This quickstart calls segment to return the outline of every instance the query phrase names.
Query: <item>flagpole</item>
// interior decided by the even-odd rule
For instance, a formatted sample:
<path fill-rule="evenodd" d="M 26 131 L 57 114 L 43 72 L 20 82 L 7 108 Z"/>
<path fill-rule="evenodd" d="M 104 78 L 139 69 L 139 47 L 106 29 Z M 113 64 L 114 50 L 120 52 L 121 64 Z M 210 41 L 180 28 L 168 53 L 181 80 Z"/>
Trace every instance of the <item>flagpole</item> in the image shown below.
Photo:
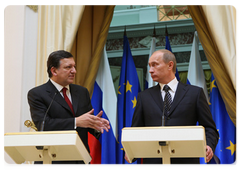
<path fill-rule="evenodd" d="M 168 34 L 167 25 L 165 25 L 165 37 L 166 41 L 165 48 L 166 49 L 172 52 L 171 46 L 168 38 Z M 176 66 L 176 71 L 175 75 L 178 81 L 180 81 L 180 77 L 179 76 L 177 67 Z"/>
<path fill-rule="evenodd" d="M 151 77 L 151 74 L 149 72 L 150 68 L 148 64 L 147 65 L 147 70 L 146 74 L 145 85 L 144 89 L 147 89 L 154 86 L 158 84 L 158 83 L 153 81 Z M 155 26 L 154 24 L 153 35 L 152 39 L 149 53 L 149 57 L 148 60 L 149 60 L 153 52 L 155 52 L 156 48 L 156 33 Z"/>
<path fill-rule="evenodd" d="M 126 26 L 125 24 L 124 32 L 124 36 L 128 36 L 126 34 Z"/>
<path fill-rule="evenodd" d="M 123 53 L 122 62 L 120 75 L 119 82 L 118 92 L 117 103 L 117 111 L 118 137 L 118 141 L 119 143 L 117 147 L 117 163 L 119 164 L 123 164 L 127 163 L 124 159 L 124 154 L 125 154 L 122 149 L 121 139 L 122 129 L 122 128 L 127 127 L 131 127 L 133 113 L 136 106 L 137 96 L 140 91 L 140 86 L 138 77 L 136 69 L 132 55 L 130 45 L 128 39 L 126 35 L 126 26 L 124 32 Z"/>

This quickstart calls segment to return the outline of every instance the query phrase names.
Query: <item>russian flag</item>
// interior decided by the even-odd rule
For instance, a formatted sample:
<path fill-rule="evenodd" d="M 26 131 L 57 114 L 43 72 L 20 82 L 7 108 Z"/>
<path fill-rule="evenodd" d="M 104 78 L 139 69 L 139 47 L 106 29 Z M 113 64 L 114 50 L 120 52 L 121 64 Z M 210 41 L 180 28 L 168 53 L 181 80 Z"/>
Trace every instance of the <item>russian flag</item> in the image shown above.
<path fill-rule="evenodd" d="M 145 84 L 145 89 L 152 87 L 158 84 L 158 82 L 153 81 L 151 77 L 151 74 L 149 72 L 150 68 L 148 64 L 147 67 L 146 79 Z M 149 57 L 148 62 L 150 58 L 154 51 L 155 53 L 156 49 L 156 39 L 157 38 L 153 37 L 151 43 L 150 51 L 149 53 Z"/>
<path fill-rule="evenodd" d="M 97 139 L 89 133 L 89 137 L 88 138 L 90 150 L 90 154 L 92 158 L 91 164 L 116 164 L 116 128 L 116 124 L 117 118 L 116 120 L 117 99 L 115 91 L 109 65 L 107 55 L 105 47 L 104 49 L 103 56 L 100 63 L 98 72 L 94 86 L 94 89 L 91 101 L 92 105 L 94 109 L 94 114 L 97 115 L 103 109 L 103 113 L 102 117 L 108 120 L 110 123 L 111 128 L 110 128 L 109 132 L 104 131 L 101 135 L 99 139 Z"/>
<path fill-rule="evenodd" d="M 187 78 L 187 84 L 189 84 L 201 87 L 203 88 L 207 101 L 208 99 L 208 95 L 207 88 L 206 84 L 205 77 L 202 66 L 201 61 L 199 50 L 199 40 L 198 36 L 197 31 L 195 31 L 194 36 L 191 53 L 189 63 L 188 73 Z"/>
<path fill-rule="evenodd" d="M 201 61 L 199 50 L 199 40 L 198 36 L 197 31 L 195 31 L 194 36 L 191 52 L 189 63 L 188 73 L 187 78 L 187 84 L 189 84 L 197 86 L 203 88 L 204 94 L 205 92 L 206 99 L 208 102 L 208 95 L 205 78 L 202 66 Z M 200 164 L 205 164 L 205 162 L 204 158 L 200 158 Z M 215 159 L 218 159 L 214 156 L 214 159 L 211 160 L 210 162 L 211 164 L 214 160 Z M 197 124 L 198 125 L 199 125 L 198 121 Z"/>

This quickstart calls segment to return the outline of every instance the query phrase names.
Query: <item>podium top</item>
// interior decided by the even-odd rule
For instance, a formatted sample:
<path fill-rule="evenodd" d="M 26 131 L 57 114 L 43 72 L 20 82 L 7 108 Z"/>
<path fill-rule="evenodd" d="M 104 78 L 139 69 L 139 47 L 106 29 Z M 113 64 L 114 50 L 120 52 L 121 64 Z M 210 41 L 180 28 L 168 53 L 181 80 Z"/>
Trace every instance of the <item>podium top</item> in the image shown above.
<path fill-rule="evenodd" d="M 158 158 L 165 157 L 167 153 L 170 158 L 180 158 L 182 157 L 187 158 L 192 157 L 190 158 L 202 157 L 206 158 L 206 147 L 205 132 L 205 128 L 202 126 L 163 126 L 158 127 L 130 127 L 122 129 L 122 144 L 125 151 L 130 161 L 134 158 Z M 166 145 L 161 145 L 160 142 L 162 142 Z M 167 149 L 162 148 L 167 146 Z"/>
<path fill-rule="evenodd" d="M 78 160 L 78 161 L 82 160 L 86 163 L 89 163 L 91 161 L 91 157 L 88 152 L 80 138 L 76 130 L 72 130 L 70 131 L 54 131 L 28 132 L 10 133 L 6 133 L 4 137 L 4 149 L 13 160 L 17 163 L 22 163 L 25 161 L 43 161 L 43 152 L 47 151 L 51 161 L 63 161 Z M 41 150 L 37 147 L 35 146 L 41 146 Z"/>
<path fill-rule="evenodd" d="M 185 141 L 200 140 L 204 140 L 205 138 L 205 130 L 203 126 L 160 126 L 158 127 L 127 127 L 122 129 L 122 141 L 177 141 Z"/>
<path fill-rule="evenodd" d="M 36 135 L 43 134 L 77 134 L 77 131 L 73 130 L 68 130 L 70 131 L 43 131 L 29 132 L 17 132 L 9 133 L 5 133 L 4 136 L 11 135 L 34 135 L 38 134 Z"/>
<path fill-rule="evenodd" d="M 140 130 L 145 129 L 150 129 L 148 130 L 155 129 L 177 129 L 175 128 L 180 129 L 204 129 L 204 127 L 202 126 L 153 126 L 151 127 L 125 127 L 122 129 L 127 130 L 137 130 L 142 129 Z"/>

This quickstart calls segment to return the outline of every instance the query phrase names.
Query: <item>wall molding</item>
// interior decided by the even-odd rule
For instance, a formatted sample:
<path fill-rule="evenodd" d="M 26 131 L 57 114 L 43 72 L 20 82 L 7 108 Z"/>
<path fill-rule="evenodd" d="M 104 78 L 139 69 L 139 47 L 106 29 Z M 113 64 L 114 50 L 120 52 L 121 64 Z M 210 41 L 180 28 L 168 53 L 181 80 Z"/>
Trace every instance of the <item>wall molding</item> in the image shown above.
<path fill-rule="evenodd" d="M 135 24 L 123 26 L 113 26 L 109 28 L 109 31 L 107 39 L 116 39 L 123 38 L 125 26 L 128 39 L 129 38 L 134 37 L 138 37 L 149 36 L 153 35 L 153 30 L 155 25 L 156 35 L 165 35 L 165 29 L 167 25 L 168 34 L 175 34 L 189 32 L 193 32 L 195 31 L 195 27 L 193 22 L 192 19 L 186 19 L 184 20 L 166 21 L 156 22 L 144 24 Z"/>

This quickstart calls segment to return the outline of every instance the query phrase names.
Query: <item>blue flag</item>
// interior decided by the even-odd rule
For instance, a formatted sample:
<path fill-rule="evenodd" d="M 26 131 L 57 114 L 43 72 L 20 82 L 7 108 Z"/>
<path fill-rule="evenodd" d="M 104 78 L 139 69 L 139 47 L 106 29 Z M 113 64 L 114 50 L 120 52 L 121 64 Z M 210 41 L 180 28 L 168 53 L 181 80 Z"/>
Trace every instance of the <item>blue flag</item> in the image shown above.
<path fill-rule="evenodd" d="M 118 90 L 117 105 L 117 114 L 118 130 L 118 134 L 117 159 L 117 163 L 120 164 L 127 163 L 124 158 L 125 153 L 124 153 L 122 144 L 121 143 L 122 128 L 126 127 L 130 127 L 132 123 L 132 119 L 135 107 L 137 102 L 137 96 L 139 91 L 140 93 L 140 86 L 138 77 L 133 58 L 131 52 L 129 44 L 128 39 L 125 35 L 124 37 L 123 54 L 122 61 L 120 77 Z"/>
<path fill-rule="evenodd" d="M 102 109 L 103 113 L 102 117 L 108 120 L 110 123 L 111 128 L 110 128 L 109 132 L 105 132 L 101 134 L 99 140 L 89 134 L 89 142 L 90 152 L 92 159 L 91 164 L 116 164 L 116 148 L 117 144 L 116 133 L 116 121 L 117 111 L 116 113 L 117 105 L 117 98 L 114 87 L 111 74 L 107 56 L 106 49 L 104 48 L 103 56 L 99 66 L 98 72 L 94 86 L 94 89 L 91 101 L 92 105 L 94 109 L 94 114 L 97 115 Z"/>
<path fill-rule="evenodd" d="M 165 41 L 166 39 L 165 49 L 166 49 L 172 52 L 171 46 L 168 38 L 168 34 L 166 32 Z M 180 79 L 177 68 L 176 67 L 176 71 L 175 75 L 178 81 L 180 81 Z"/>
<path fill-rule="evenodd" d="M 210 103 L 210 107 L 213 118 L 216 124 L 217 129 L 219 133 L 219 139 L 218 144 L 215 150 L 215 155 L 220 159 L 220 163 L 223 164 L 230 164 L 235 162 L 236 156 L 236 128 L 230 118 L 226 110 L 225 105 L 223 101 L 215 80 L 213 75 L 212 73 L 211 82 Z"/>

